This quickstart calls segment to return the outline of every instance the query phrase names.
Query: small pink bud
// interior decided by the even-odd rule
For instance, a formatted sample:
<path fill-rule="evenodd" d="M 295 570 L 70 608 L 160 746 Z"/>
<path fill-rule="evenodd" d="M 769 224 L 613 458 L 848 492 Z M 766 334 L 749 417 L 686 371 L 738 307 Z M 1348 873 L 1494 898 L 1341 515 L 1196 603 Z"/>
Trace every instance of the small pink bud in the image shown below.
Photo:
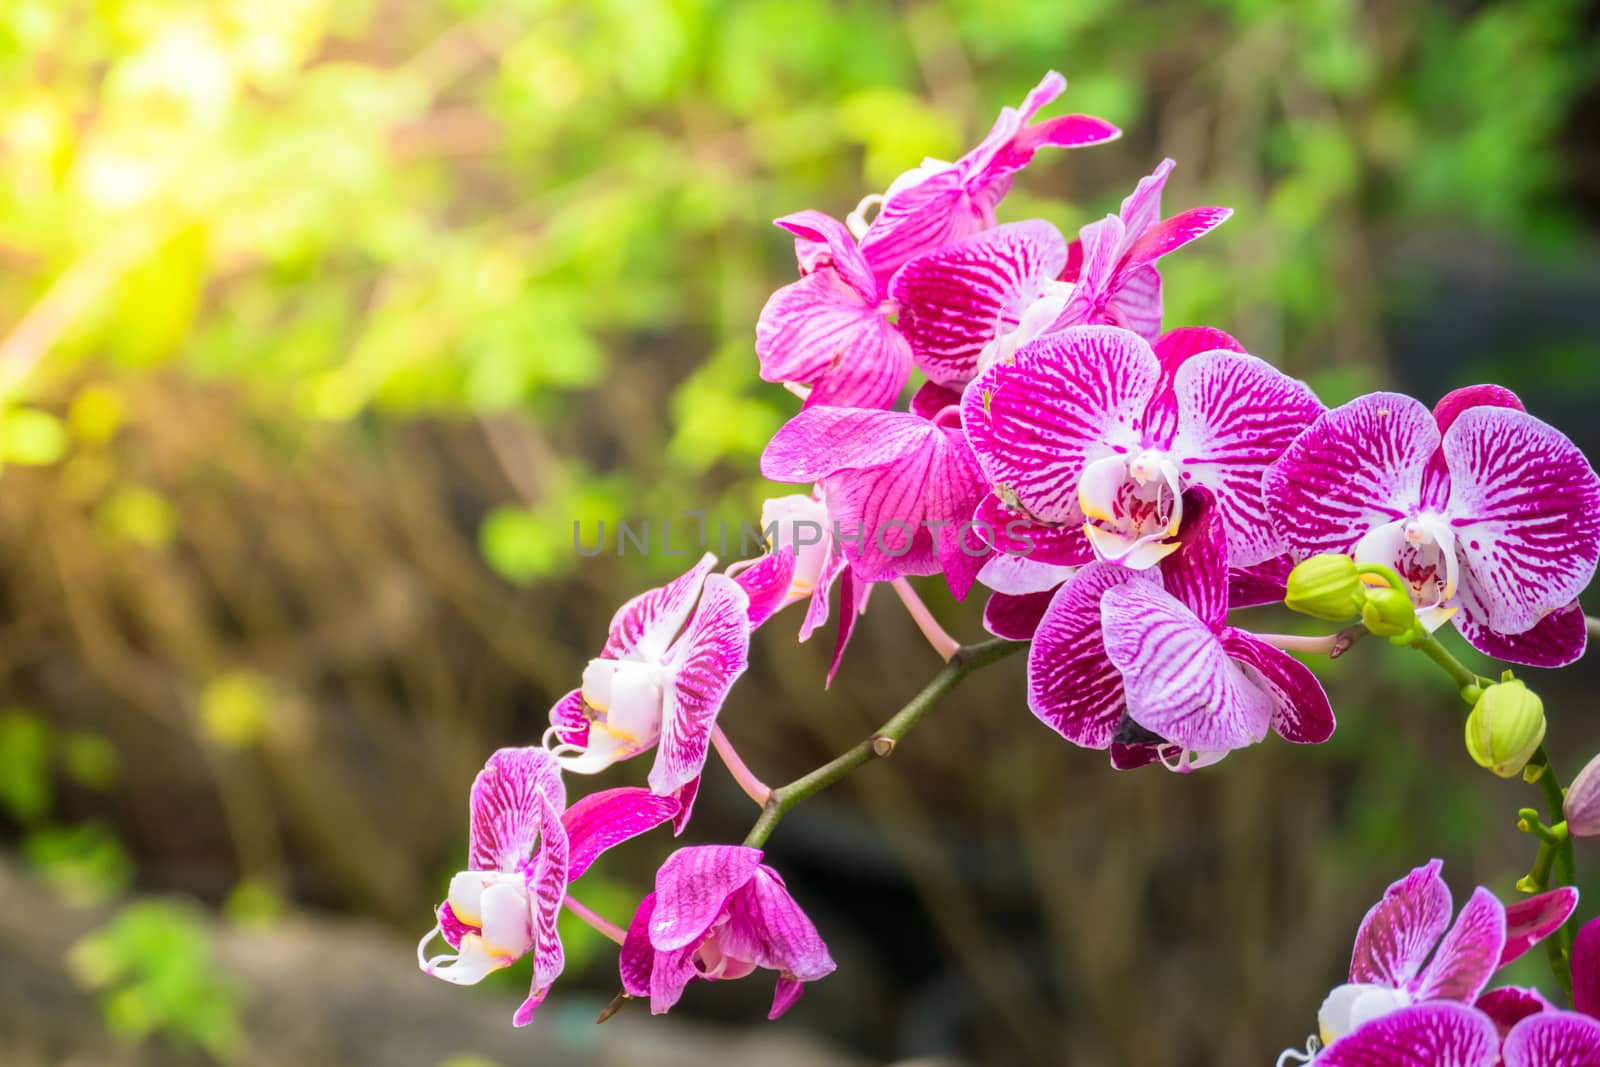
<path fill-rule="evenodd" d="M 1578 774 L 1567 791 L 1564 802 L 1564 811 L 1568 832 L 1576 838 L 1600 837 L 1600 755 L 1596 755 Z"/>

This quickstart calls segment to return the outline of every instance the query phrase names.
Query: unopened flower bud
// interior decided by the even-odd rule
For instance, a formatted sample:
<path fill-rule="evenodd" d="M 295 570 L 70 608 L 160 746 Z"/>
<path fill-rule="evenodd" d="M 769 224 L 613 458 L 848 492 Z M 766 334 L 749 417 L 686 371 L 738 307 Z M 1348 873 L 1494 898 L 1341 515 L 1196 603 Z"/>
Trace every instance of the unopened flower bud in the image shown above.
<path fill-rule="evenodd" d="M 1499 776 L 1508 778 L 1520 774 L 1542 742 L 1546 731 L 1546 722 L 1541 699 L 1507 670 L 1501 681 L 1486 688 L 1468 716 L 1465 732 L 1467 748 L 1474 761 Z"/>
<path fill-rule="evenodd" d="M 1415 607 L 1409 595 L 1391 587 L 1382 586 L 1368 589 L 1361 610 L 1362 622 L 1370 633 L 1383 637 L 1399 637 L 1412 632 L 1416 627 Z"/>
<path fill-rule="evenodd" d="M 1359 614 L 1367 592 L 1351 557 L 1340 554 L 1321 554 L 1303 561 L 1294 568 L 1288 579 L 1285 604 L 1290 610 L 1325 621 L 1342 622 Z"/>
<path fill-rule="evenodd" d="M 1567 791 L 1564 802 L 1564 813 L 1569 834 L 1575 837 L 1600 837 L 1600 755 L 1596 755 L 1578 774 Z"/>

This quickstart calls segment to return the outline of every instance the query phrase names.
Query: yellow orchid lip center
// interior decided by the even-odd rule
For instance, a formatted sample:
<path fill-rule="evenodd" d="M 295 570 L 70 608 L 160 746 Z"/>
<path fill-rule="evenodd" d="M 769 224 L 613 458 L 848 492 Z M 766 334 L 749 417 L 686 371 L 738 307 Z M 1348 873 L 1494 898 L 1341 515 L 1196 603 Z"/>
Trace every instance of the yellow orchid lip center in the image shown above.
<path fill-rule="evenodd" d="M 1175 539 L 1182 522 L 1182 497 L 1180 479 L 1175 463 L 1162 451 L 1151 449 L 1133 455 L 1113 454 L 1086 465 L 1078 482 L 1078 505 L 1085 518 L 1084 531 L 1098 557 L 1134 569 L 1147 569 L 1179 549 Z"/>

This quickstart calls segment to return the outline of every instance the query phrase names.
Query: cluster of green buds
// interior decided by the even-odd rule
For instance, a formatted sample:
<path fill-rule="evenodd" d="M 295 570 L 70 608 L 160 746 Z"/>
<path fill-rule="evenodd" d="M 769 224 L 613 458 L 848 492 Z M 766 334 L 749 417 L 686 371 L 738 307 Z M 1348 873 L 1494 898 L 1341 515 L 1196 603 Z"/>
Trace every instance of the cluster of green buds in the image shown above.
<path fill-rule="evenodd" d="M 1465 733 L 1466 747 L 1476 763 L 1501 777 L 1509 778 L 1521 774 L 1542 744 L 1546 731 L 1546 719 L 1541 699 L 1507 669 L 1501 681 L 1487 686 L 1478 697 L 1466 721 Z"/>
<path fill-rule="evenodd" d="M 1375 636 L 1388 637 L 1394 644 L 1408 644 L 1422 634 L 1411 596 L 1402 581 L 1387 567 L 1358 563 L 1348 556 L 1340 554 L 1321 554 L 1307 559 L 1295 567 L 1288 580 L 1285 604 L 1289 609 L 1324 621 L 1343 622 L 1359 616 L 1362 625 Z"/>

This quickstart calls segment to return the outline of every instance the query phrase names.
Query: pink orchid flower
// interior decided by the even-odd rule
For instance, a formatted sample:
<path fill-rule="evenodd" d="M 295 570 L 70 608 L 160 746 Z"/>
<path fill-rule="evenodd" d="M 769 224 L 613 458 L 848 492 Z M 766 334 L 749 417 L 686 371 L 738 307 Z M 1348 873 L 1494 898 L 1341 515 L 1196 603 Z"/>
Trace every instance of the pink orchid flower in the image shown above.
<path fill-rule="evenodd" d="M 1083 115 L 1065 115 L 1030 125 L 1036 114 L 1065 91 L 1066 80 L 1053 70 L 1028 94 L 1020 109 L 1005 107 L 982 143 L 953 164 L 927 158 L 921 166 L 899 176 L 881 197 L 868 197 L 851 220 L 858 220 L 870 202 L 882 202 L 877 215 L 862 235 L 861 252 L 881 283 L 887 283 L 896 270 L 915 257 L 995 226 L 995 208 L 1009 190 L 1013 174 L 1028 165 L 1038 147 L 1081 147 L 1107 142 L 1120 136 L 1120 130 L 1101 119 Z"/>
<path fill-rule="evenodd" d="M 717 559 L 708 553 L 687 573 L 661 587 L 631 599 L 616 611 L 603 652 L 586 667 L 581 689 L 562 698 L 550 712 L 552 736 L 561 743 L 554 749 L 565 770 L 589 775 L 655 747 L 658 751 L 648 779 L 651 788 L 661 796 L 679 793 L 696 783 L 707 758 L 712 730 L 729 690 L 747 666 L 751 623 L 749 594 L 733 578 L 710 572 Z"/>
<path fill-rule="evenodd" d="M 474 984 L 532 952 L 534 959 L 532 990 L 514 1016 L 514 1025 L 525 1026 L 564 967 L 564 953 L 555 923 L 569 883 L 580 877 L 604 850 L 669 820 L 679 808 L 676 800 L 632 787 L 591 794 L 568 810 L 558 762 L 542 747 L 502 749 L 491 757 L 472 785 L 468 869 L 452 877 L 446 900 L 437 907 L 437 923 L 418 945 L 418 962 L 423 972 L 454 984 Z M 427 945 L 441 934 L 455 953 L 428 958 Z"/>
<path fill-rule="evenodd" d="M 763 475 L 776 481 L 821 484 L 852 581 L 877 582 L 909 575 L 943 574 L 956 599 L 964 598 L 988 552 L 969 528 L 974 509 L 985 490 L 979 466 L 959 428 L 931 422 L 912 413 L 819 407 L 805 409 L 783 426 L 768 444 L 760 461 Z"/>
<path fill-rule="evenodd" d="M 769 1019 L 781 1017 L 800 997 L 804 984 L 832 973 L 836 966 L 811 921 L 793 900 L 777 872 L 761 863 L 762 851 L 740 846 L 702 846 L 679 849 L 658 869 L 654 892 L 644 898 L 627 932 L 618 962 L 624 990 L 632 996 L 649 997 L 652 1014 L 668 1012 L 691 980 L 729 980 L 745 977 L 759 967 L 779 973 Z"/>
<path fill-rule="evenodd" d="M 1203 490 L 1192 492 L 1181 533 L 1182 548 L 1149 571 L 1134 571 L 1106 564 L 1088 565 L 1055 592 L 1036 627 L 1028 661 L 1028 703 L 1035 716 L 1070 742 L 1090 749 L 1111 749 L 1115 766 L 1129 768 L 1159 759 L 1171 769 L 1185 772 L 1215 762 L 1231 751 L 1263 740 L 1270 729 L 1294 743 L 1320 743 L 1331 735 L 1335 723 L 1328 699 L 1308 667 L 1244 631 L 1227 626 L 1227 548 L 1218 512 Z"/>
<path fill-rule="evenodd" d="M 817 211 L 805 211 L 778 219 L 776 224 L 794 233 L 802 278 L 774 292 L 757 321 L 756 346 L 762 380 L 794 386 L 806 396 L 806 405 L 876 408 L 891 407 L 906 384 L 912 364 L 910 347 L 898 328 L 889 321 L 890 308 L 880 299 L 878 283 L 854 240 L 842 224 Z"/>
<path fill-rule="evenodd" d="M 1469 643 L 1491 657 L 1545 667 L 1565 665 L 1581 657 L 1586 641 L 1584 618 L 1575 598 L 1592 580 L 1600 554 L 1600 482 L 1581 451 L 1565 435 L 1523 411 L 1515 395 L 1497 387 L 1479 386 L 1451 392 L 1431 414 L 1419 401 L 1395 393 L 1374 393 L 1326 413 L 1275 461 L 1264 479 L 1264 502 L 1284 538 L 1298 554 L 1345 553 L 1360 561 L 1387 565 L 1408 583 L 1421 622 L 1432 631 L 1450 619 Z"/>
<path fill-rule="evenodd" d="M 1162 257 L 1206 234 L 1231 216 L 1231 208 L 1199 207 L 1162 220 L 1160 197 L 1175 161 L 1167 159 L 1124 200 L 1120 212 L 1084 227 L 1070 251 L 1070 258 L 1062 277 L 1069 293 L 1053 329 L 1085 324 L 1110 324 L 1128 329 L 1153 342 L 1160 331 L 1162 312 L 1162 279 L 1154 264 Z"/>
<path fill-rule="evenodd" d="M 991 529 L 1019 516 L 1032 521 L 1033 561 L 1074 567 L 1098 559 L 1135 569 L 1149 568 L 1177 549 L 1185 491 L 1203 487 L 1213 494 L 1226 534 L 1233 567 L 1252 567 L 1282 554 L 1287 546 L 1269 520 L 1259 491 L 1264 471 L 1324 409 L 1309 388 L 1258 359 L 1217 345 L 1238 345 L 1215 330 L 1173 331 L 1156 351 L 1134 332 L 1110 325 L 1071 327 L 1025 345 L 1011 361 L 990 367 L 967 387 L 961 403 L 962 427 L 995 494 L 977 512 Z"/>

